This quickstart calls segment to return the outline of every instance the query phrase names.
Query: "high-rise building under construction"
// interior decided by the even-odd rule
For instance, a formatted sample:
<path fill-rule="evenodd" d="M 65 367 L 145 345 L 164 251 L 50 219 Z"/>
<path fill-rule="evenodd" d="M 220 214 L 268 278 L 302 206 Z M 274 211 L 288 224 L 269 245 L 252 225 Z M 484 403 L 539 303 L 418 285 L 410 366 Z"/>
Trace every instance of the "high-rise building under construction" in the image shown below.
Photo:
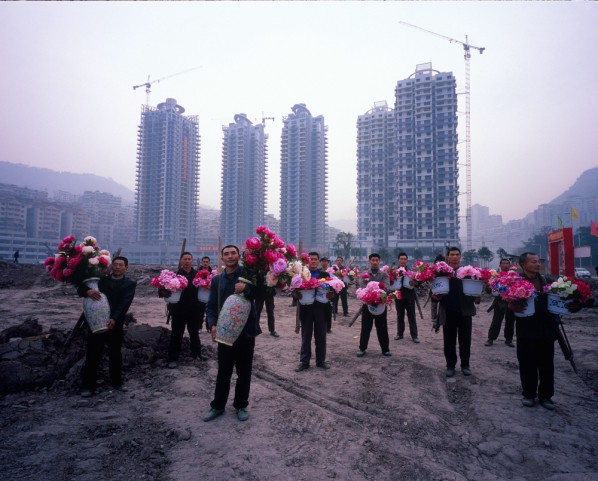
<path fill-rule="evenodd" d="M 284 117 L 281 142 L 280 219 L 280 235 L 285 241 L 300 245 L 305 249 L 325 249 L 327 240 L 327 128 L 322 115 L 314 117 L 303 103 L 292 106 L 292 114 Z"/>
<path fill-rule="evenodd" d="M 146 244 L 162 242 L 171 243 L 180 243 L 184 238 L 189 242 L 195 242 L 197 227 L 200 137 L 199 137 L 197 116 L 184 116 L 184 108 L 176 103 L 176 99 L 167 99 L 156 107 L 142 106 L 141 122 L 138 131 L 138 148 L 136 182 L 136 203 L 137 241 Z"/>
<path fill-rule="evenodd" d="M 242 245 L 247 238 L 255 235 L 255 228 L 264 223 L 265 208 L 267 199 L 267 147 L 266 143 L 267 137 L 262 123 L 255 125 L 245 115 L 241 113 L 234 116 L 234 122 L 223 128 L 221 200 L 220 223 L 221 240 L 225 244 L 233 244 Z"/>
<path fill-rule="evenodd" d="M 452 73 L 433 70 L 431 63 L 417 65 L 415 72 L 407 78 L 398 82 L 395 89 L 395 110 L 397 134 L 396 144 L 398 173 L 397 190 L 397 241 L 400 246 L 410 246 L 426 250 L 458 244 L 459 218 L 457 106 L 456 80 Z"/>

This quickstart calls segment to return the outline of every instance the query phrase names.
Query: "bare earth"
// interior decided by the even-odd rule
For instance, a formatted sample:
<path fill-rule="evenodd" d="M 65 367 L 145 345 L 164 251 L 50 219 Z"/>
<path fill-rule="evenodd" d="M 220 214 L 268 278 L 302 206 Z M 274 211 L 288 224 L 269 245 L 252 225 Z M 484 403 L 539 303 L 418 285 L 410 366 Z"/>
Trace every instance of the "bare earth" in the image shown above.
<path fill-rule="evenodd" d="M 53 388 L 0 396 L 0 479 L 52 481 L 143 480 L 453 480 L 525 480 L 584 481 L 598 480 L 598 310 L 588 310 L 566 317 L 567 332 L 575 353 L 579 376 L 555 347 L 556 411 L 522 407 L 515 349 L 505 346 L 501 337 L 492 348 L 484 347 L 490 320 L 490 297 L 484 298 L 474 319 L 471 365 L 473 376 L 446 379 L 441 333 L 432 333 L 429 306 L 424 309 L 424 319 L 418 318 L 420 344 L 412 343 L 407 331 L 405 340 L 392 340 L 396 331 L 396 310 L 389 312 L 392 357 L 382 357 L 374 331 L 364 358 L 356 358 L 360 321 L 348 328 L 350 317 L 338 317 L 328 338 L 328 372 L 315 367 L 295 374 L 301 338 L 295 332 L 295 311 L 287 297 L 276 297 L 276 326 L 281 338 L 269 337 L 262 315 L 263 335 L 257 337 L 248 422 L 239 422 L 230 403 L 224 415 L 208 424 L 200 420 L 211 402 L 217 370 L 215 346 L 205 332 L 200 335 L 208 361 L 195 363 L 188 355 L 188 346 L 177 370 L 166 369 L 164 359 L 126 371 L 126 394 L 103 387 L 91 399 L 81 399 L 75 389 Z M 20 281 L 0 286 L 0 331 L 33 315 L 46 328 L 71 329 L 81 312 L 81 303 L 71 287 L 56 284 L 38 270 L 10 267 L 10 279 L 19 271 Z M 158 270 L 132 266 L 129 273 L 141 282 L 131 310 L 138 323 L 165 327 L 164 304 L 148 284 Z M 354 296 L 349 298 L 351 315 L 360 305 Z"/>

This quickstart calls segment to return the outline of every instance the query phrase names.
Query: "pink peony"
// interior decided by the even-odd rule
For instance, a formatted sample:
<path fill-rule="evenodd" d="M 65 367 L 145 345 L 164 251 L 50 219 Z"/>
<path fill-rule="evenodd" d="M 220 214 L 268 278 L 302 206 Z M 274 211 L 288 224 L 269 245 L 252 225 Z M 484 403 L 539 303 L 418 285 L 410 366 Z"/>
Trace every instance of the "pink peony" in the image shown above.
<path fill-rule="evenodd" d="M 261 243 L 259 238 L 253 237 L 249 237 L 245 242 L 247 248 L 253 250 L 259 250 L 261 247 Z"/>
<path fill-rule="evenodd" d="M 284 257 L 282 253 L 269 249 L 265 251 L 264 255 L 265 259 L 268 264 L 273 264 L 275 261 Z"/>
<path fill-rule="evenodd" d="M 281 275 L 282 273 L 286 271 L 287 267 L 287 264 L 285 260 L 281 258 L 278 258 L 273 264 L 272 262 L 271 268 L 272 274 L 277 277 Z"/>
<path fill-rule="evenodd" d="M 297 251 L 294 245 L 292 244 L 287 244 L 286 248 L 287 254 L 291 256 L 292 258 L 296 258 L 297 256 Z"/>
<path fill-rule="evenodd" d="M 244 261 L 248 266 L 252 266 L 256 265 L 258 261 L 258 257 L 252 254 L 245 252 L 244 257 Z"/>

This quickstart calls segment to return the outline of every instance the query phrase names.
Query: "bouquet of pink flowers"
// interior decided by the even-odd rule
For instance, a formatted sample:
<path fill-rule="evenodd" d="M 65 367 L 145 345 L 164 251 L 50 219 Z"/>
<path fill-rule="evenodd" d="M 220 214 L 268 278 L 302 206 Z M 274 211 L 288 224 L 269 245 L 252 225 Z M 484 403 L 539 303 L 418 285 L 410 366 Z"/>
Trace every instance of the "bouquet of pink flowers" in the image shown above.
<path fill-rule="evenodd" d="M 506 292 L 514 281 L 521 279 L 521 276 L 515 271 L 510 270 L 508 271 L 501 271 L 491 278 L 488 284 L 491 290 L 499 294 Z"/>
<path fill-rule="evenodd" d="M 422 260 L 419 260 L 414 263 L 414 278 L 419 282 L 425 282 L 433 280 L 436 276 L 434 266 L 431 266 Z"/>
<path fill-rule="evenodd" d="M 255 285 L 261 284 L 265 283 L 270 286 L 287 285 L 290 281 L 290 276 L 285 276 L 289 267 L 288 263 L 297 257 L 297 253 L 295 247 L 291 244 L 287 244 L 272 231 L 265 226 L 260 226 L 256 228 L 257 237 L 250 237 L 245 242 L 246 249 L 243 253 L 243 271 L 242 278 Z"/>
<path fill-rule="evenodd" d="M 452 277 L 454 274 L 454 269 L 444 261 L 438 261 L 430 268 L 434 271 L 435 277 L 443 277 L 441 276 Z"/>
<path fill-rule="evenodd" d="M 399 267 L 396 271 L 399 277 L 405 277 L 414 278 L 415 274 L 414 272 L 410 270 L 403 267 Z"/>
<path fill-rule="evenodd" d="M 58 252 L 55 257 L 49 257 L 43 262 L 46 269 L 54 279 L 60 282 L 66 282 L 78 285 L 87 279 L 106 276 L 107 269 L 111 262 L 111 257 L 109 251 L 100 249 L 95 238 L 91 236 L 85 237 L 82 243 L 77 244 L 74 236 L 71 235 L 64 238 L 58 246 Z"/>
<path fill-rule="evenodd" d="M 393 295 L 389 295 L 384 288 L 384 284 L 374 281 L 370 281 L 364 288 L 356 289 L 356 296 L 365 304 L 375 306 L 383 304 L 390 305 L 393 299 Z"/>
<path fill-rule="evenodd" d="M 192 282 L 195 287 L 203 289 L 209 289 L 213 278 L 215 275 L 214 271 L 211 272 L 207 270 L 203 269 L 198 271 Z"/>
<path fill-rule="evenodd" d="M 333 289 L 336 293 L 339 293 L 345 286 L 344 282 L 336 276 L 333 276 L 329 278 L 322 278 L 320 279 L 321 285 L 321 287 L 325 287 L 323 288 L 329 287 Z"/>
<path fill-rule="evenodd" d="M 529 299 L 533 298 L 535 295 L 535 289 L 534 285 L 530 282 L 520 277 L 511 281 L 510 284 L 506 290 L 500 294 L 503 299 L 508 302 L 520 303 Z"/>
<path fill-rule="evenodd" d="M 151 279 L 150 284 L 151 285 L 160 289 L 165 289 L 171 291 L 181 291 L 185 289 L 188 285 L 187 278 L 181 275 L 178 275 L 172 271 L 165 269 L 161 271 L 160 275 Z"/>
<path fill-rule="evenodd" d="M 486 282 L 492 277 L 492 272 L 487 269 L 482 269 L 475 266 L 467 265 L 468 266 L 463 266 L 457 269 L 456 277 L 460 279 L 467 279 L 480 280 Z"/>
<path fill-rule="evenodd" d="M 351 281 L 352 280 L 357 276 L 359 275 L 359 271 L 358 267 L 353 267 L 349 269 L 348 268 L 347 275 Z"/>
<path fill-rule="evenodd" d="M 317 278 L 310 278 L 306 280 L 300 276 L 294 276 L 291 282 L 291 289 L 299 289 L 303 290 L 316 289 L 320 287 L 321 281 Z"/>

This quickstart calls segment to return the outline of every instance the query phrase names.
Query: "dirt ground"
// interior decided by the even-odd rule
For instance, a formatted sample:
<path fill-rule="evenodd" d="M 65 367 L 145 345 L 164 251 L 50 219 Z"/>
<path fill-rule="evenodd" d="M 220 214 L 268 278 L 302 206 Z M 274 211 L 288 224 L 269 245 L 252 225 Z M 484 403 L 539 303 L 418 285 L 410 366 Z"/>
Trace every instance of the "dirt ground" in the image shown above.
<path fill-rule="evenodd" d="M 81 399 L 76 389 L 55 387 L 0 396 L 0 478 L 4 481 L 29 480 L 42 481 L 157 480 L 164 481 L 217 480 L 467 480 L 486 481 L 513 480 L 598 481 L 598 308 L 566 317 L 567 332 L 574 350 L 579 376 L 555 347 L 556 411 L 522 407 L 516 353 L 499 339 L 492 347 L 484 347 L 490 320 L 490 296 L 483 299 L 474 322 L 470 377 L 446 378 L 441 333 L 432 332 L 429 305 L 418 320 L 420 344 L 412 343 L 407 330 L 405 340 L 392 340 L 396 331 L 396 310 L 389 312 L 392 357 L 382 357 L 374 332 L 365 358 L 356 358 L 360 321 L 348 328 L 350 317 L 337 317 L 327 340 L 330 371 L 313 367 L 296 374 L 300 337 L 295 332 L 295 311 L 287 297 L 275 297 L 277 339 L 268 335 L 262 315 L 263 334 L 257 338 L 249 408 L 250 420 L 240 423 L 230 403 L 222 417 L 206 424 L 201 419 L 212 398 L 217 369 L 215 345 L 205 331 L 200 335 L 208 361 L 192 361 L 187 348 L 178 369 L 167 370 L 164 359 L 125 372 L 127 393 L 101 387 L 93 398 Z M 57 284 L 35 267 L 3 265 L 0 275 L 0 331 L 33 314 L 45 328 L 71 329 L 78 318 L 82 305 L 71 287 Z M 130 274 L 140 282 L 131 310 L 138 323 L 165 327 L 165 308 L 148 281 L 159 269 L 131 267 Z M 352 295 L 349 304 L 351 315 L 360 304 Z"/>

